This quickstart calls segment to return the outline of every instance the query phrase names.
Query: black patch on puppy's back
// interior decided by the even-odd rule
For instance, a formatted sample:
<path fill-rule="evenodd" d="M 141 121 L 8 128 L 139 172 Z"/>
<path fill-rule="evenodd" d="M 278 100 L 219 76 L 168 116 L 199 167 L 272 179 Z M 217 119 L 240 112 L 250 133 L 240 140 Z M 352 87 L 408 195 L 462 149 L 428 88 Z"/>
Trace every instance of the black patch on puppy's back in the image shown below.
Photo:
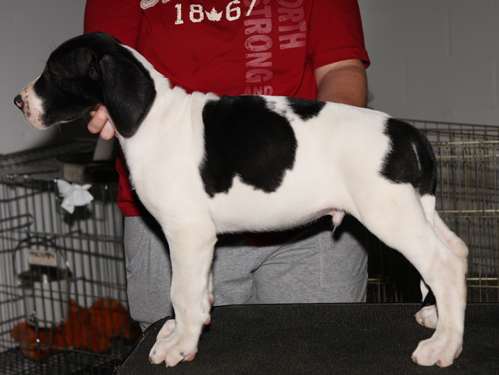
<path fill-rule="evenodd" d="M 235 175 L 239 176 L 243 182 L 267 193 L 276 191 L 282 183 L 286 170 L 293 168 L 297 144 L 293 129 L 286 118 L 268 109 L 264 98 L 257 96 L 224 96 L 217 100 L 208 101 L 203 110 L 205 149 L 205 157 L 200 169 L 205 190 L 211 198 L 218 193 L 227 193 L 230 189 Z"/>
<path fill-rule="evenodd" d="M 325 102 L 304 99 L 300 98 L 288 97 L 287 100 L 288 105 L 292 108 L 294 113 L 299 116 L 303 120 L 308 120 L 318 115 L 326 104 Z"/>
<path fill-rule="evenodd" d="M 391 150 L 386 154 L 381 173 L 383 176 L 396 183 L 409 183 L 416 188 L 420 196 L 427 194 L 433 195 L 435 194 L 437 179 L 437 162 L 431 144 L 422 132 L 406 122 L 391 118 L 386 122 L 384 134 L 390 138 Z"/>

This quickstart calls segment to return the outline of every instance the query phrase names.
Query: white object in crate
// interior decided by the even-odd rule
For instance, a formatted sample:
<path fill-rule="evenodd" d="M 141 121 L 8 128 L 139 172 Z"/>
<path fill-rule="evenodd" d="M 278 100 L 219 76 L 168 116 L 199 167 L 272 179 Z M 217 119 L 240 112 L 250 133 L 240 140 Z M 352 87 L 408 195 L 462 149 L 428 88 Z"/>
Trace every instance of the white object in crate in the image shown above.
<path fill-rule="evenodd" d="M 44 266 L 57 267 L 57 253 L 54 251 L 46 250 L 42 250 L 28 249 L 28 263 L 31 265 L 37 265 Z"/>
<path fill-rule="evenodd" d="M 74 183 L 72 184 L 67 182 L 63 180 L 57 180 L 58 189 L 63 198 L 63 201 L 61 205 L 65 210 L 71 214 L 74 212 L 74 208 L 78 206 L 84 206 L 88 204 L 93 201 L 93 196 L 87 191 L 91 186 L 90 184 L 80 185 Z"/>
<path fill-rule="evenodd" d="M 67 269 L 57 268 L 57 255 L 55 251 L 28 249 L 28 261 L 30 264 L 30 270 L 24 272 L 19 275 L 19 283 L 23 291 L 28 322 L 43 327 L 49 327 L 55 324 L 61 324 L 65 322 L 67 318 L 70 305 L 69 294 L 71 272 Z"/>

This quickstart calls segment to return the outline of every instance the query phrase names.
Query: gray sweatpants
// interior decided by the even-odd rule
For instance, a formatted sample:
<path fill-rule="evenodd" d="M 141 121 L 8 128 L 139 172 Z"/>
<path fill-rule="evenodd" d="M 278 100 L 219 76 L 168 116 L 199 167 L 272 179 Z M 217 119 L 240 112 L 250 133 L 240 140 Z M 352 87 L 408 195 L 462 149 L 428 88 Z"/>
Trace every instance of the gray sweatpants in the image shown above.
<path fill-rule="evenodd" d="M 250 245 L 235 235 L 221 235 L 216 245 L 213 267 L 214 293 L 215 305 L 289 303 L 365 302 L 367 279 L 367 252 L 364 245 L 367 238 L 367 231 L 354 219 L 347 216 L 333 235 L 330 217 L 306 228 L 294 239 L 287 243 L 274 246 L 258 247 Z M 125 222 L 125 244 L 128 300 L 131 317 L 139 322 L 143 329 L 160 319 L 173 314 L 170 298 L 171 268 L 167 243 L 157 222 L 152 217 L 126 217 Z"/>

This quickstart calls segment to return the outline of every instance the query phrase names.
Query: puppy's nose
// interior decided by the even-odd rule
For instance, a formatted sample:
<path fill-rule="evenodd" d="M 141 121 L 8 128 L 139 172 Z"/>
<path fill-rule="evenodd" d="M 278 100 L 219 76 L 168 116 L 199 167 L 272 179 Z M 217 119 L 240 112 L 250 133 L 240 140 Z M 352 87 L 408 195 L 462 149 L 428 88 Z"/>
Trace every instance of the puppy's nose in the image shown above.
<path fill-rule="evenodd" d="M 24 102 L 21 95 L 19 93 L 14 99 L 14 103 L 19 109 L 23 110 L 24 106 Z"/>

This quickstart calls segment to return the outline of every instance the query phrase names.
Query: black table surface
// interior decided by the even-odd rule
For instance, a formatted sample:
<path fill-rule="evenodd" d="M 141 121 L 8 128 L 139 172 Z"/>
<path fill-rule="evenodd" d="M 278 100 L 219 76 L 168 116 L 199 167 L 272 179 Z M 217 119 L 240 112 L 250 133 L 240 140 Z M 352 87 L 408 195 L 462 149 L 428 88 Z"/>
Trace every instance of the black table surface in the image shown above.
<path fill-rule="evenodd" d="M 420 367 L 411 360 L 411 354 L 420 340 L 431 337 L 433 331 L 417 324 L 413 316 L 421 306 L 417 304 L 317 304 L 295 305 L 254 305 L 214 307 L 212 313 L 212 322 L 201 336 L 197 355 L 193 362 L 181 363 L 173 368 L 151 364 L 148 359 L 149 352 L 164 321 L 158 321 L 147 330 L 122 365 L 115 369 L 115 375 L 202 374 L 353 374 L 474 374 L 499 374 L 499 304 L 468 304 L 466 315 L 463 353 L 451 367 L 442 369 L 437 367 Z"/>

